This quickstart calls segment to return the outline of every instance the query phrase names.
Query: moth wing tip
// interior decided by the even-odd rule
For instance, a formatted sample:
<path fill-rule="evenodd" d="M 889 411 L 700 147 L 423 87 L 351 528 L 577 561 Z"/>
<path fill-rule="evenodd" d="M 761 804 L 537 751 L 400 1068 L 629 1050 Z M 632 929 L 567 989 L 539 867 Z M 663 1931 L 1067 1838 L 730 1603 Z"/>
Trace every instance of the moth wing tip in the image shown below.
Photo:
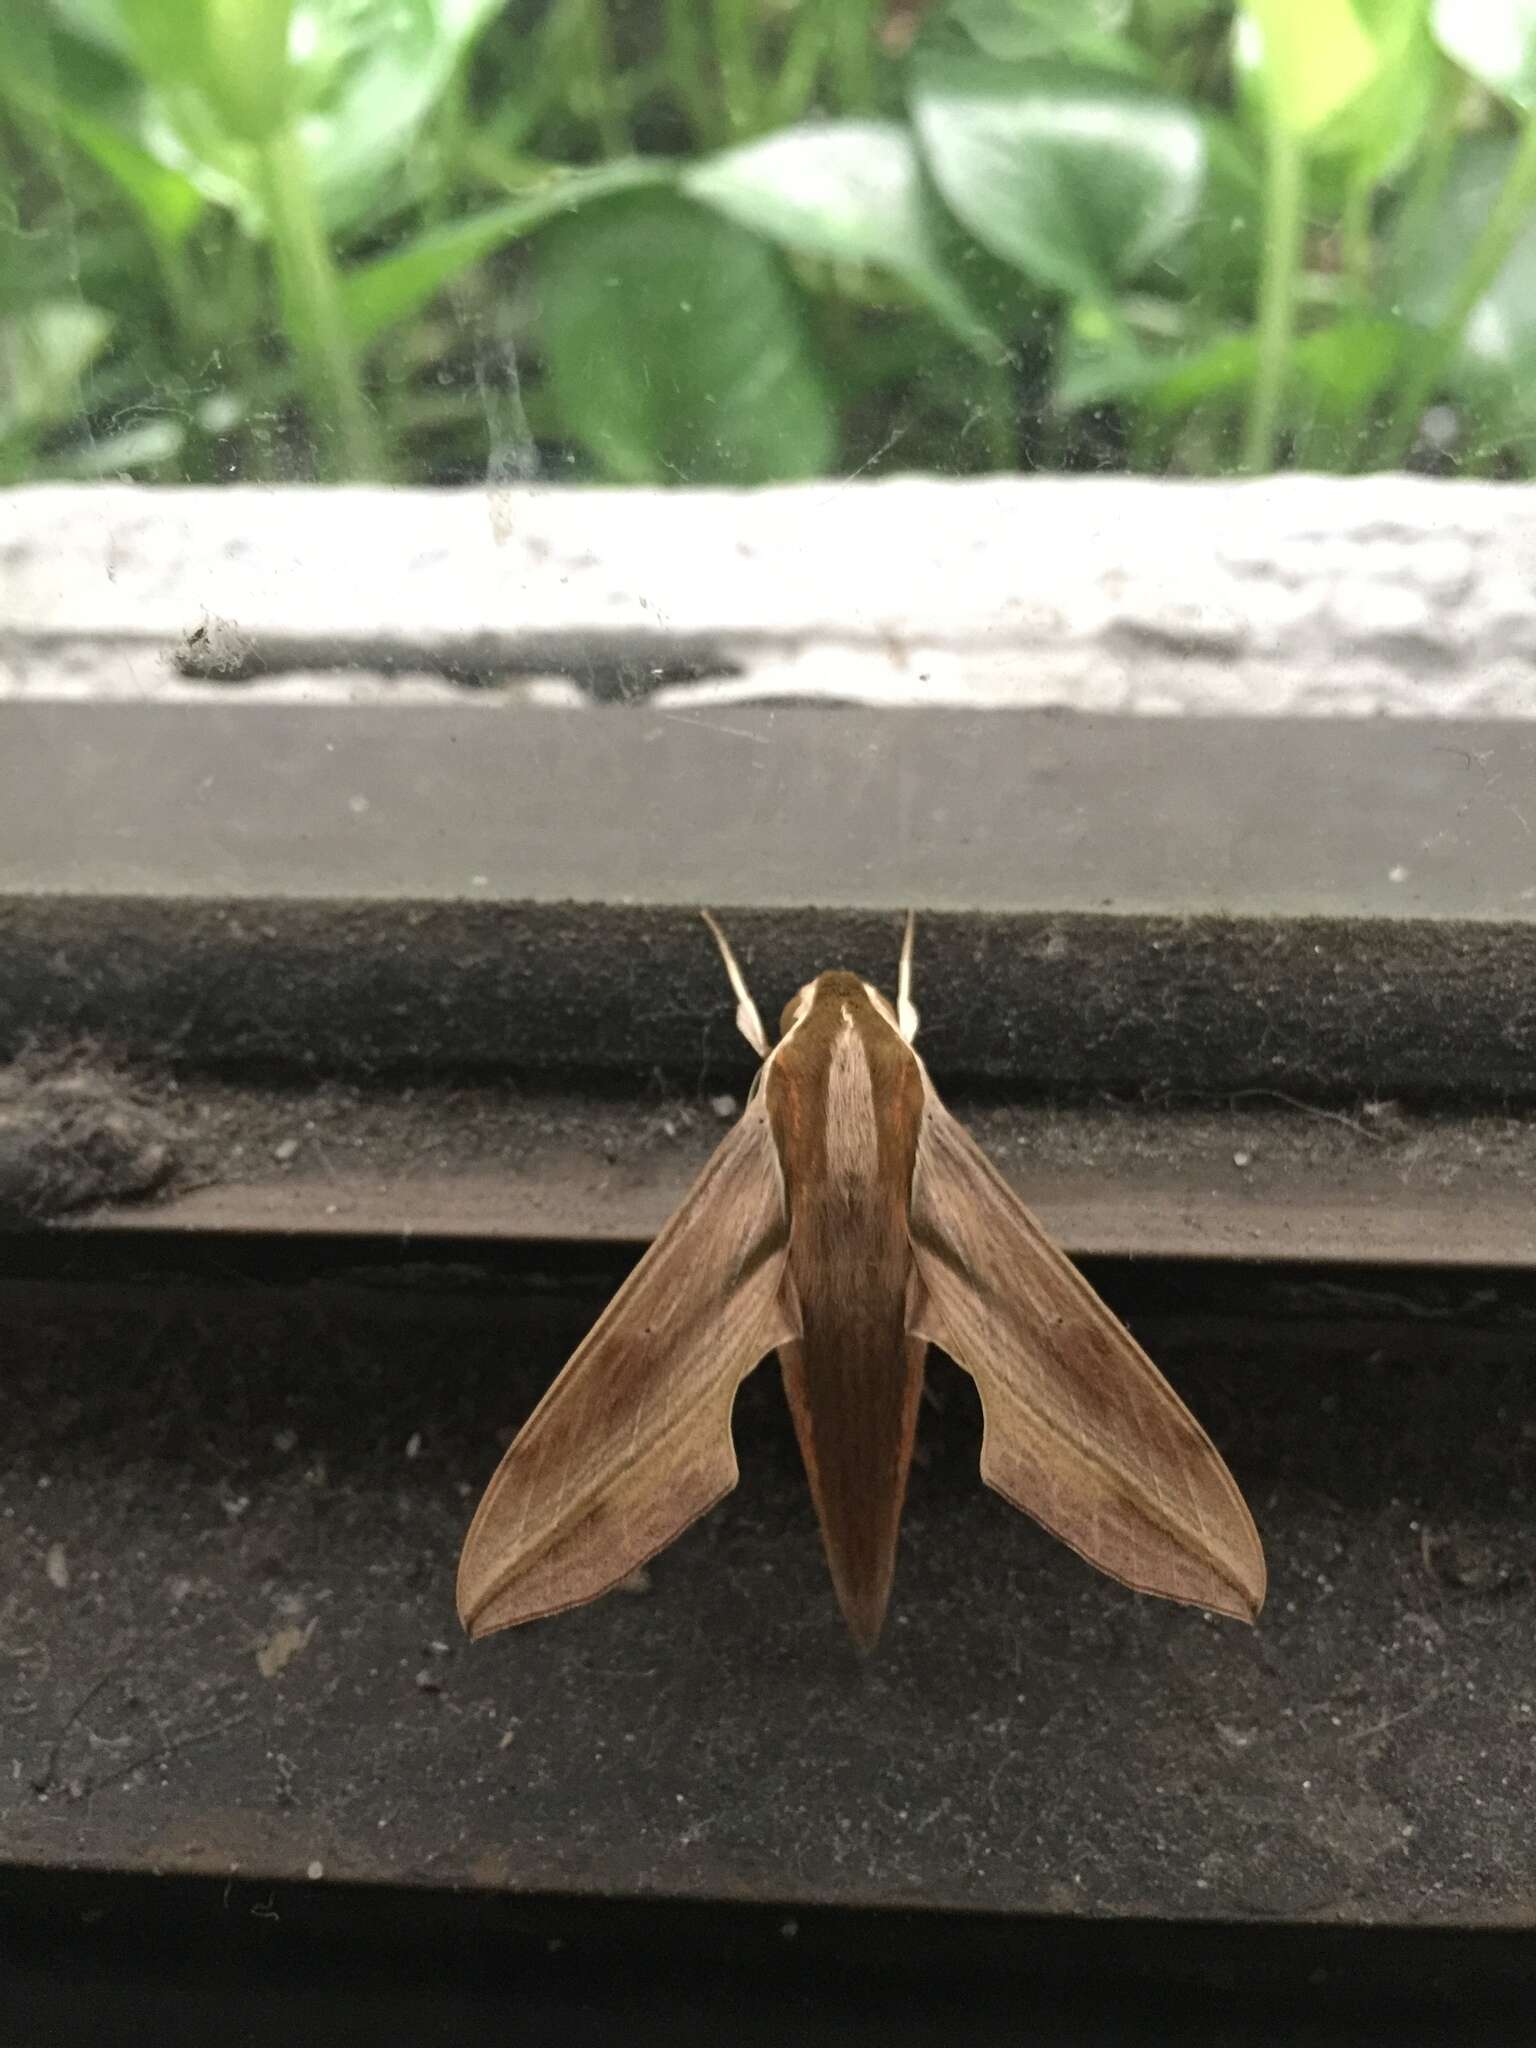
<path fill-rule="evenodd" d="M 1245 1510 L 1249 1542 L 1244 1560 L 1244 1570 L 1237 1587 L 1247 1609 L 1241 1617 L 1251 1624 L 1256 1623 L 1265 1605 L 1268 1591 L 1267 1561 L 1259 1534 Z"/>
<path fill-rule="evenodd" d="M 487 1610 L 491 1608 L 498 1590 L 494 1582 L 487 1583 L 484 1574 L 474 1569 L 470 1543 L 466 1543 L 458 1568 L 455 1589 L 455 1606 L 460 1625 L 471 1641 L 476 1641 L 493 1632 L 502 1624 L 487 1618 Z"/>
<path fill-rule="evenodd" d="M 1208 1611 L 1246 1626 L 1255 1626 L 1262 1610 L 1262 1601 L 1256 1602 L 1246 1597 L 1235 1597 L 1229 1601 L 1218 1605 L 1209 1605 Z"/>
<path fill-rule="evenodd" d="M 487 1592 L 472 1599 L 462 1598 L 457 1602 L 458 1620 L 470 1642 L 477 1642 L 531 1617 L 522 1613 L 497 1612 L 494 1592 Z"/>
<path fill-rule="evenodd" d="M 1251 1626 L 1256 1624 L 1263 1610 L 1267 1595 L 1267 1573 L 1261 1552 L 1255 1561 L 1255 1568 L 1251 1576 L 1227 1575 L 1227 1583 L 1231 1590 L 1230 1598 L 1212 1607 L 1211 1611 Z"/>

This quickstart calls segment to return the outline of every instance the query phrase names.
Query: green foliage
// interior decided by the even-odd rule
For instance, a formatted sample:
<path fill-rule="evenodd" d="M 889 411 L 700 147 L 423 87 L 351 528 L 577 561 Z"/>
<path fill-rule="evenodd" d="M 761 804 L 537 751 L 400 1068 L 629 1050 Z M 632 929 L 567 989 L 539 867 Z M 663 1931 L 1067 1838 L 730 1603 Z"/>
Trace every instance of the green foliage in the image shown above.
<path fill-rule="evenodd" d="M 1251 52 L 1251 66 L 1260 76 L 1260 89 L 1278 125 L 1299 138 L 1314 140 L 1374 83 L 1379 65 L 1378 51 L 1349 0 L 1248 0 L 1239 45 L 1240 59 L 1245 41 Z"/>
<path fill-rule="evenodd" d="M 976 55 L 937 53 L 918 60 L 912 85 L 912 117 L 933 181 L 957 217 L 985 248 L 1063 297 L 1108 304 L 1120 284 L 1132 282 L 1189 227 L 1202 193 L 1205 154 L 1200 123 L 1192 109 L 1113 74 L 1060 63 L 1014 64 Z"/>
<path fill-rule="evenodd" d="M 628 482 L 750 483 L 814 476 L 830 467 L 837 449 L 834 413 L 807 346 L 805 313 L 776 253 L 759 238 L 676 194 L 649 192 L 587 210 L 545 236 L 540 265 L 541 330 L 552 396 L 562 421 L 609 475 Z"/>
<path fill-rule="evenodd" d="M 723 215 L 794 252 L 829 264 L 886 273 L 902 284 L 962 341 L 992 360 L 1002 359 L 1002 344 L 968 298 L 943 249 L 944 217 L 927 184 L 914 138 L 905 125 L 891 120 L 810 121 L 702 159 L 682 173 L 681 188 Z"/>
<path fill-rule="evenodd" d="M 858 470 L 1116 466 L 1191 473 L 1298 466 L 1351 471 L 1421 458 L 1486 474 L 1529 475 L 1536 441 L 1536 0 L 1241 0 L 1011 0 L 184 0 L 18 0 L 0 61 L 0 480 L 124 474 L 153 479 L 364 477 L 448 482 L 499 474 L 749 484 Z"/>

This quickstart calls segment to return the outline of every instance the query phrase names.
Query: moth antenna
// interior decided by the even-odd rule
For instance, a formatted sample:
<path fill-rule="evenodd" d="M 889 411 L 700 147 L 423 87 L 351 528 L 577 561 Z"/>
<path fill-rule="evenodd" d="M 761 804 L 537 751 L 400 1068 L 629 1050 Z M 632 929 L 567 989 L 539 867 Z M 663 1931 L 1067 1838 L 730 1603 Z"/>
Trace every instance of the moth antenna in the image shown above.
<path fill-rule="evenodd" d="M 915 920 L 915 911 L 908 909 L 899 962 L 897 1012 L 899 1029 L 903 1039 L 909 1043 L 914 1039 L 918 1029 L 919 1017 L 911 998 L 911 990 Z"/>
<path fill-rule="evenodd" d="M 736 1022 L 738 1029 L 760 1058 L 766 1059 L 770 1048 L 760 1016 L 727 940 L 718 923 L 708 909 L 701 909 L 701 915 L 717 943 L 733 992 L 737 996 Z"/>

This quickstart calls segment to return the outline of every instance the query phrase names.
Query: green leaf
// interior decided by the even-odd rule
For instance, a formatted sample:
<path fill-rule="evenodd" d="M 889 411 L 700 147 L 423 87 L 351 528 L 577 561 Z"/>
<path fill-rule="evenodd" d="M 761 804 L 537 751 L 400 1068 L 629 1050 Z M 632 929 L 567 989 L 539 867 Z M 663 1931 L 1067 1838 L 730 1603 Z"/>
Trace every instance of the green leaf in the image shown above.
<path fill-rule="evenodd" d="M 1359 468 L 1379 444 L 1380 404 L 1400 383 L 1414 337 L 1406 322 L 1363 316 L 1340 321 L 1300 341 L 1292 352 L 1293 385 L 1281 415 L 1291 435 L 1293 463 L 1301 469 L 1350 472 Z"/>
<path fill-rule="evenodd" d="M 939 211 L 927 191 L 909 131 L 895 123 L 850 120 L 797 126 L 705 159 L 683 175 L 683 190 L 722 214 L 800 254 L 835 264 L 876 266 L 901 279 L 960 340 L 995 361 L 1002 359 L 1002 347 L 946 266 L 941 248 Z"/>
<path fill-rule="evenodd" d="M 1259 361 L 1255 335 L 1223 336 L 1194 349 L 1158 353 L 1116 338 L 1103 345 L 1074 326 L 1064 350 L 1054 402 L 1065 412 L 1121 402 L 1143 417 L 1164 426 L 1200 413 L 1235 428 Z M 1369 427 L 1369 407 L 1390 389 L 1402 366 L 1411 331 L 1400 321 L 1372 317 L 1342 320 L 1303 338 L 1292 349 L 1282 417 L 1288 435 L 1304 437 L 1309 466 L 1332 470 L 1352 468 Z"/>
<path fill-rule="evenodd" d="M 173 245 L 183 240 L 202 211 L 202 199 L 190 182 L 166 167 L 131 138 L 134 99 L 131 80 L 120 65 L 104 57 L 98 38 L 86 40 L 50 28 L 41 16 L 25 20 L 10 46 L 0 86 L 17 104 L 87 154 L 115 182 L 154 233 Z"/>
<path fill-rule="evenodd" d="M 48 0 L 48 10 L 66 30 L 83 40 L 124 60 L 132 57 L 132 39 L 125 24 L 121 0 Z"/>
<path fill-rule="evenodd" d="M 1220 337 L 1193 349 L 1162 353 L 1117 341 L 1100 349 L 1074 335 L 1065 351 L 1054 394 L 1057 405 L 1067 410 L 1127 399 L 1162 414 L 1177 415 L 1217 399 L 1238 399 L 1248 390 L 1257 361 L 1257 342 L 1252 334 Z M 1299 341 L 1292 355 L 1295 385 L 1337 403 L 1367 397 L 1384 383 L 1396 361 L 1404 330 L 1391 321 L 1363 320 L 1338 324 Z"/>
<path fill-rule="evenodd" d="M 249 231 L 262 232 L 266 222 L 257 149 L 289 122 L 295 123 L 317 202 L 328 228 L 344 231 L 383 211 L 398 196 L 413 147 L 479 31 L 497 10 L 501 0 L 51 0 L 70 9 L 75 25 L 130 56 L 143 92 L 127 133 L 212 201 L 237 212 Z"/>
<path fill-rule="evenodd" d="M 1376 73 L 1369 83 L 1335 114 L 1326 119 L 1310 138 L 1309 148 L 1314 158 L 1347 160 L 1349 174 L 1379 183 L 1407 162 L 1420 143 L 1435 103 L 1441 65 L 1429 28 L 1429 0 L 1355 0 L 1360 19 L 1376 50 Z"/>
<path fill-rule="evenodd" d="M 1097 318 L 1085 325 L 1073 317 L 1066 322 L 1057 354 L 1051 400 L 1057 411 L 1068 413 L 1123 401 L 1136 401 L 1155 387 L 1168 368 L 1169 356 L 1144 347 L 1133 337 Z"/>
<path fill-rule="evenodd" d="M 1292 407 L 1321 408 L 1335 417 L 1345 417 L 1387 388 L 1400 363 L 1408 332 L 1402 323 L 1376 317 L 1339 321 L 1296 342 L 1290 357 Z M 1157 412 L 1178 415 L 1219 397 L 1242 398 L 1250 385 L 1257 362 L 1257 341 L 1251 334 L 1223 338 L 1175 360 L 1158 365 L 1155 374 L 1138 379 L 1135 394 Z"/>
<path fill-rule="evenodd" d="M 606 474 L 620 481 L 752 484 L 822 475 L 835 457 L 835 420 L 829 398 L 809 352 L 801 307 L 776 253 L 754 236 L 686 200 L 656 192 L 611 200 L 547 231 L 540 251 L 541 327 L 548 380 L 565 433 L 587 445 Z"/>
<path fill-rule="evenodd" d="M 80 380 L 105 347 L 113 325 L 106 312 L 76 299 L 44 301 L 0 324 L 0 434 L 37 433 L 72 419 L 78 411 Z"/>
<path fill-rule="evenodd" d="M 1474 307 L 1446 372 L 1449 388 L 1484 415 L 1493 414 L 1523 432 L 1536 420 L 1536 222 L 1535 218 L 1516 239 L 1493 284 Z M 1483 136 L 1462 143 L 1443 186 L 1435 223 L 1396 266 L 1397 306 L 1404 316 L 1427 330 L 1436 327 L 1451 304 L 1466 256 L 1508 175 L 1517 145 L 1508 138 Z"/>
<path fill-rule="evenodd" d="M 185 240 L 204 209 L 204 199 L 192 182 L 166 166 L 103 121 L 63 105 L 55 111 L 59 127 L 97 162 L 98 166 L 113 178 L 152 230 L 174 244 Z"/>
<path fill-rule="evenodd" d="M 1379 53 L 1349 0 L 1249 0 L 1239 19 L 1238 60 L 1259 76 L 1273 118 L 1297 138 L 1307 140 L 1368 87 L 1379 69 Z"/>
<path fill-rule="evenodd" d="M 1430 0 L 1354 0 L 1343 38 L 1358 55 L 1352 29 L 1359 29 L 1369 44 L 1369 76 L 1357 66 L 1348 92 L 1343 71 L 1335 75 L 1326 51 L 1315 76 L 1289 82 L 1300 92 L 1316 87 L 1318 116 L 1310 127 L 1298 128 L 1294 119 L 1285 122 L 1305 142 L 1311 174 L 1310 192 L 1320 211 L 1343 205 L 1348 191 L 1377 184 L 1401 168 L 1419 147 L 1432 114 L 1444 66 L 1429 32 Z M 1252 126 L 1263 126 L 1267 93 L 1285 88 L 1286 78 L 1268 66 L 1272 51 L 1288 61 L 1298 59 L 1289 34 L 1296 17 L 1282 9 L 1284 26 L 1266 36 L 1255 18 L 1240 22 L 1234 53 L 1237 88 Z M 1301 68 L 1318 53 L 1308 45 L 1297 62 Z"/>
<path fill-rule="evenodd" d="M 331 227 L 349 227 L 379 211 L 402 176 L 412 148 L 479 31 L 502 4 L 502 0 L 300 0 L 295 12 L 294 48 L 305 53 L 296 60 L 300 136 L 322 210 Z"/>
<path fill-rule="evenodd" d="M 88 480 L 129 475 L 136 471 L 160 469 L 180 455 L 188 435 L 185 421 L 164 416 L 139 422 L 118 431 L 82 441 L 49 461 L 48 468 L 52 475 Z"/>
<path fill-rule="evenodd" d="M 354 343 L 362 346 L 411 316 L 453 279 L 500 248 L 597 199 L 671 181 L 672 167 L 659 161 L 631 159 L 555 175 L 508 203 L 422 233 L 383 257 L 349 270 L 341 279 L 342 305 Z"/>
<path fill-rule="evenodd" d="M 229 131 L 243 141 L 258 145 L 284 126 L 288 118 L 291 81 L 288 51 L 294 0 L 203 0 L 204 18 L 203 85 Z"/>
<path fill-rule="evenodd" d="M 1005 65 L 978 58 L 934 53 L 915 66 L 912 100 L 914 122 L 929 170 L 947 203 L 980 243 L 1048 287 L 1079 297 L 1105 299 L 1185 230 L 1199 207 L 1205 163 L 1202 122 L 1185 104 L 1112 76 L 1063 65 Z"/>
<path fill-rule="evenodd" d="M 958 28 L 977 49 L 993 58 L 1013 62 L 1061 58 L 1118 69 L 1138 71 L 1145 67 L 1141 53 L 1123 37 L 1131 12 L 1129 0 L 951 0 L 928 32 L 928 46 L 936 48 L 947 30 Z"/>
<path fill-rule="evenodd" d="M 1147 48 L 1165 52 L 1169 49 L 1195 44 L 1214 27 L 1222 26 L 1220 15 L 1215 13 L 1209 0 L 1135 0 L 1134 19 L 1137 37 Z"/>
<path fill-rule="evenodd" d="M 1304 338 L 1294 347 L 1293 360 L 1301 389 L 1318 410 L 1331 417 L 1346 418 L 1354 415 L 1391 386 L 1398 374 L 1411 333 L 1405 322 L 1376 316 L 1343 319 Z"/>
<path fill-rule="evenodd" d="M 1252 139 L 1232 120 L 1206 118 L 1203 123 L 1206 169 L 1199 210 L 1187 233 L 1168 249 L 1158 263 L 1161 276 L 1181 286 L 1188 305 L 1210 324 L 1214 315 L 1225 313 L 1244 320 L 1252 315 L 1263 253 L 1263 171 Z"/>
<path fill-rule="evenodd" d="M 1536 0 L 1435 0 L 1433 34 L 1449 56 L 1487 89 L 1527 112 L 1536 110 Z"/>
<path fill-rule="evenodd" d="M 13 27 L 8 23 L 3 63 L 0 67 L 0 91 L 50 118 L 56 106 L 68 106 L 106 120 L 132 123 L 140 99 L 139 82 L 128 61 L 126 43 L 121 53 L 99 35 L 90 21 L 61 21 L 62 0 L 51 0 L 51 5 L 23 11 Z"/>
<path fill-rule="evenodd" d="M 116 13 L 133 62 L 150 85 L 160 89 L 201 87 L 209 56 L 205 0 L 116 0 Z M 257 9 L 265 9 L 266 0 L 252 0 Z"/>

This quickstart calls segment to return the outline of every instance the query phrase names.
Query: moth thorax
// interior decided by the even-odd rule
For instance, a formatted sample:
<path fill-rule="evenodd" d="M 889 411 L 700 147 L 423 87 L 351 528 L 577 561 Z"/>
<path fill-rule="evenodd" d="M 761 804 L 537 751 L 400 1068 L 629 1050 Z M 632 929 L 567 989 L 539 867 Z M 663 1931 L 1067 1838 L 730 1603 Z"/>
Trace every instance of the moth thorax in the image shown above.
<path fill-rule="evenodd" d="M 784 1008 L 780 1022 L 780 1038 L 787 1036 L 793 1027 L 801 1021 L 810 1009 L 816 985 L 813 981 L 801 987 Z"/>

